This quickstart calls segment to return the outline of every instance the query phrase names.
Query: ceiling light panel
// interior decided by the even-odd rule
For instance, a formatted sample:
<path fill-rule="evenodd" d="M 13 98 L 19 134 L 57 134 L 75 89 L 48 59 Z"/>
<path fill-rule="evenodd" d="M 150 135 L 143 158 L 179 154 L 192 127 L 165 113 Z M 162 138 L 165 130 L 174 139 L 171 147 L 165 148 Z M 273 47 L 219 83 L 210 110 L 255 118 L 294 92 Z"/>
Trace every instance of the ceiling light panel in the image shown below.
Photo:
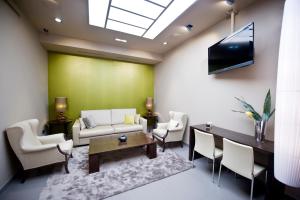
<path fill-rule="evenodd" d="M 143 0 L 112 0 L 111 5 L 112 6 L 124 9 L 125 10 L 153 19 L 156 19 L 161 13 L 164 9 L 163 7 L 159 6 L 147 1 Z"/>
<path fill-rule="evenodd" d="M 148 39 L 153 39 L 169 25 L 178 17 L 188 8 L 197 0 L 183 0 L 185 1 L 179 0 L 174 0 L 168 8 L 157 20 L 153 25 L 146 33 L 143 37 L 150 38 Z"/>
<path fill-rule="evenodd" d="M 150 39 L 154 39 L 158 35 L 174 21 L 178 17 L 197 0 L 128 0 L 89 0 L 89 24 L 92 25 L 101 27 L 126 33 L 144 37 Z"/>
<path fill-rule="evenodd" d="M 108 19 L 107 22 L 106 28 L 113 30 L 122 32 L 134 35 L 141 36 L 144 34 L 145 30 L 146 29 L 144 29 L 129 25 L 119 22 L 111 20 Z"/>
<path fill-rule="evenodd" d="M 170 0 L 147 0 L 147 1 L 155 3 L 165 7 L 169 5 L 168 4 L 172 1 Z"/>
<path fill-rule="evenodd" d="M 105 28 L 106 17 L 107 15 L 109 3 L 109 0 L 89 0 L 88 4 L 89 10 L 89 24 L 92 25 L 100 27 Z"/>
<path fill-rule="evenodd" d="M 137 15 L 114 7 L 112 7 L 110 8 L 109 17 L 107 18 L 117 21 L 136 26 L 143 28 L 148 29 L 153 22 L 154 20 Z"/>

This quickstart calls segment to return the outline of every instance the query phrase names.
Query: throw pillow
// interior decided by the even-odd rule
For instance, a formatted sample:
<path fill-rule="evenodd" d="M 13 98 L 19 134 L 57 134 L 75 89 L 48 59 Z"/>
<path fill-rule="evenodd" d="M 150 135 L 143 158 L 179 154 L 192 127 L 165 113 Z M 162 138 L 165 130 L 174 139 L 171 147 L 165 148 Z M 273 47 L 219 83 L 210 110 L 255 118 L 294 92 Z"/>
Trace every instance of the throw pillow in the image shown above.
<path fill-rule="evenodd" d="M 86 126 L 82 118 L 79 118 L 80 126 L 80 128 L 81 130 L 86 129 Z"/>
<path fill-rule="evenodd" d="M 87 116 L 89 117 L 83 118 L 84 125 L 85 124 L 88 130 L 89 129 L 96 127 L 96 125 L 93 118 L 91 116 Z"/>
<path fill-rule="evenodd" d="M 173 129 L 177 127 L 178 127 L 179 123 L 179 122 L 172 119 L 171 119 L 168 124 L 168 129 Z"/>
<path fill-rule="evenodd" d="M 124 124 L 129 124 L 133 125 L 134 123 L 134 117 L 136 116 L 132 115 L 125 115 Z"/>
<path fill-rule="evenodd" d="M 134 120 L 135 124 L 139 124 L 140 116 L 140 114 L 136 114 L 134 118 Z"/>

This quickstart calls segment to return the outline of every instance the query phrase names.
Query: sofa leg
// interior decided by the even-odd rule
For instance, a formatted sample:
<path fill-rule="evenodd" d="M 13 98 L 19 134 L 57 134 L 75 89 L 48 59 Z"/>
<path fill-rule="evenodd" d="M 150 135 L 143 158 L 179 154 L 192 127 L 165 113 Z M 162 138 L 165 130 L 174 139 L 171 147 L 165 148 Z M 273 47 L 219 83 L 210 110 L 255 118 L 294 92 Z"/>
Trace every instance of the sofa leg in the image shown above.
<path fill-rule="evenodd" d="M 182 141 L 180 142 L 181 148 L 183 148 L 183 142 Z"/>
<path fill-rule="evenodd" d="M 163 140 L 163 151 L 164 153 L 165 149 L 166 144 L 164 138 Z"/>
<path fill-rule="evenodd" d="M 73 154 L 71 152 L 70 157 L 71 158 L 73 158 Z"/>

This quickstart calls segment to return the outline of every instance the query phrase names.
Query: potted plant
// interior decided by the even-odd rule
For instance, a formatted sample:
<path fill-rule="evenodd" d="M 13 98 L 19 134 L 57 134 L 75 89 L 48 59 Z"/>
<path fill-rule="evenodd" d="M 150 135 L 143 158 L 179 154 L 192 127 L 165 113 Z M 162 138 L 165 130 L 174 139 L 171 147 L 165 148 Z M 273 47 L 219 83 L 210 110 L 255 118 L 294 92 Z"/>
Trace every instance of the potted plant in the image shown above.
<path fill-rule="evenodd" d="M 265 98 L 262 116 L 257 112 L 255 110 L 252 106 L 245 101 L 239 98 L 235 97 L 242 105 L 244 107 L 245 111 L 241 111 L 233 110 L 234 112 L 238 112 L 246 114 L 250 119 L 254 120 L 255 128 L 255 135 L 256 139 L 258 142 L 262 142 L 264 140 L 265 136 L 266 123 L 274 113 L 275 111 L 275 109 L 272 110 L 271 107 L 271 98 L 270 89 L 269 89 Z"/>

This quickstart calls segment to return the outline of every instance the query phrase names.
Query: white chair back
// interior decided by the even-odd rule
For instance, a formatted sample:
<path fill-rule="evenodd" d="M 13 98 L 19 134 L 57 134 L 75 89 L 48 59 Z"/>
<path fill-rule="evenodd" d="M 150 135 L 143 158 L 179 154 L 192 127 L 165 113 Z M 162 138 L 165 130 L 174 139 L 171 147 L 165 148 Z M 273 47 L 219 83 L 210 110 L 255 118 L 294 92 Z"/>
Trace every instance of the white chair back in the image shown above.
<path fill-rule="evenodd" d="M 229 140 L 225 138 L 223 138 L 223 155 L 222 164 L 231 170 L 247 178 L 252 179 L 253 177 L 254 159 L 253 148 L 249 146 L 240 144 Z"/>
<path fill-rule="evenodd" d="M 206 157 L 211 158 L 209 159 L 214 159 L 214 155 L 215 145 L 214 138 L 212 134 L 206 133 L 202 131 L 196 130 L 195 128 L 195 143 L 194 150 L 199 153 Z"/>

